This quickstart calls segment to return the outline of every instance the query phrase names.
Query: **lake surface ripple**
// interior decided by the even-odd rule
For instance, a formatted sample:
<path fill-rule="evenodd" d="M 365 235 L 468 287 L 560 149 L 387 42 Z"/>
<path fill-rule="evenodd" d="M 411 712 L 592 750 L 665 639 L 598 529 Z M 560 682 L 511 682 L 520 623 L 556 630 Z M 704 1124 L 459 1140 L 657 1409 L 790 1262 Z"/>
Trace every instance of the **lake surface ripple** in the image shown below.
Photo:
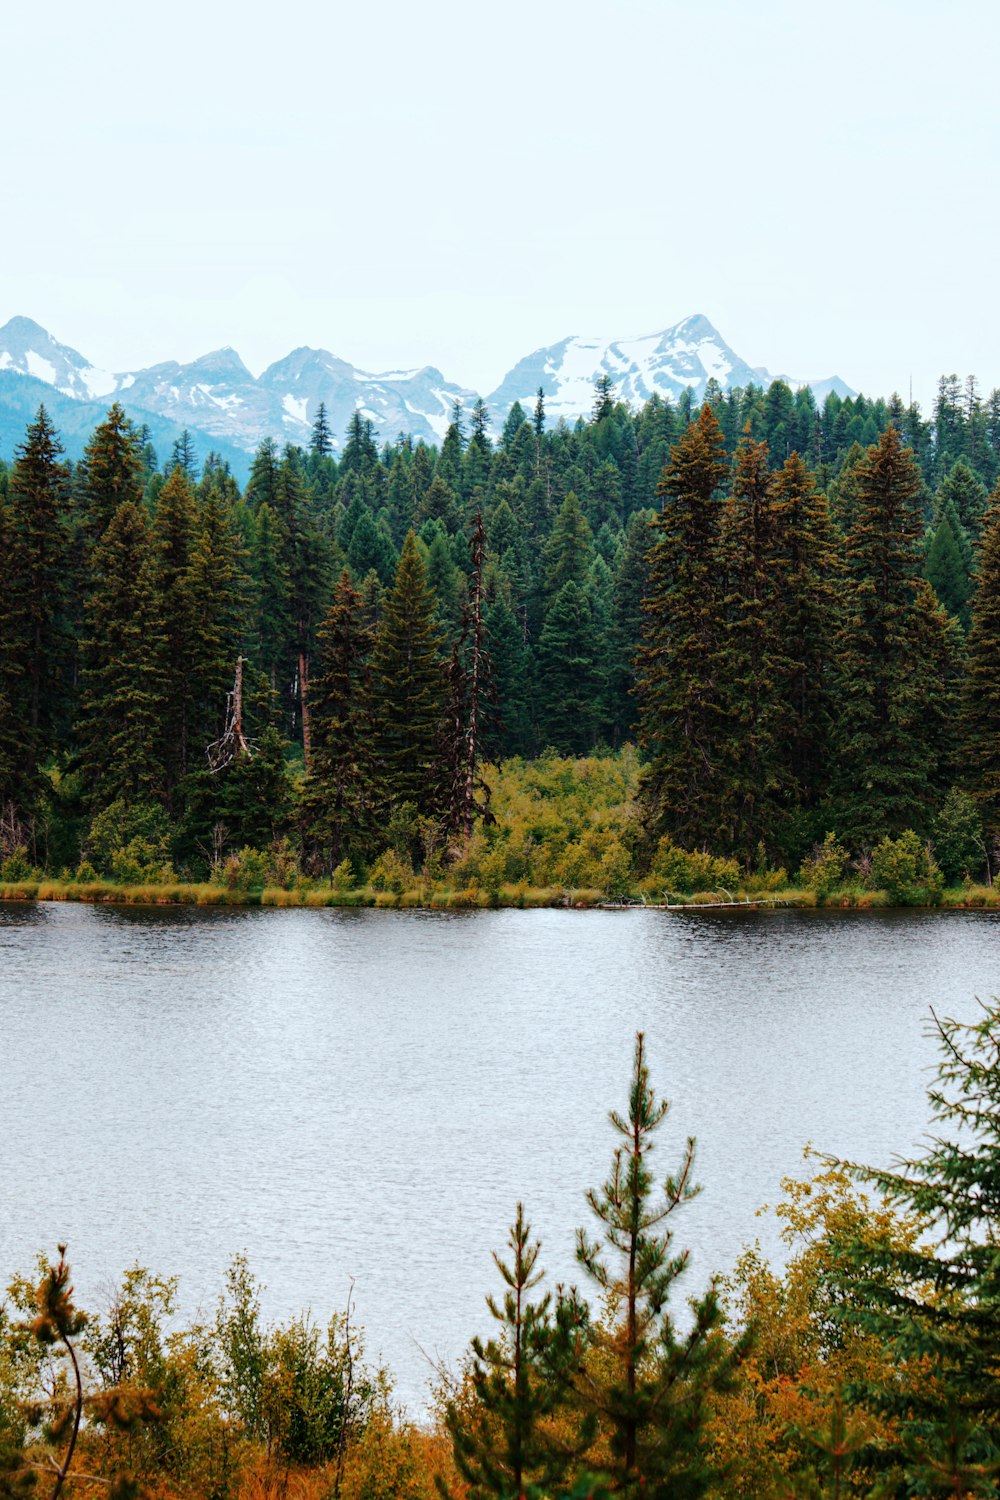
<path fill-rule="evenodd" d="M 370 1351 L 393 1368 L 400 1397 L 419 1410 L 429 1371 L 426 1354 L 454 1361 L 487 1321 L 482 1297 L 497 1286 L 491 1260 L 522 1197 L 552 1278 L 574 1279 L 573 1230 L 588 1221 L 582 1191 L 605 1180 L 614 1143 L 606 1110 L 625 1104 L 634 1030 L 647 1031 L 653 1084 L 673 1102 L 657 1154 L 660 1174 L 672 1169 L 688 1133 L 697 1136 L 701 1197 L 675 1219 L 679 1243 L 692 1247 L 691 1291 L 756 1237 L 777 1256 L 773 1220 L 754 1217 L 785 1175 L 801 1175 L 803 1145 L 880 1164 L 918 1144 L 927 1130 L 925 1093 L 938 1053 L 928 1034 L 929 1008 L 971 1019 L 976 997 L 1000 992 L 1000 915 L 974 912 L 454 913 L 323 910 L 171 910 L 0 904 L 0 1279 L 66 1239 L 83 1304 L 134 1261 L 180 1277 L 184 1313 L 213 1307 L 231 1254 L 243 1248 L 265 1284 L 265 1313 L 282 1318 L 309 1307 L 321 1321 L 344 1305 L 351 1276 Z"/>

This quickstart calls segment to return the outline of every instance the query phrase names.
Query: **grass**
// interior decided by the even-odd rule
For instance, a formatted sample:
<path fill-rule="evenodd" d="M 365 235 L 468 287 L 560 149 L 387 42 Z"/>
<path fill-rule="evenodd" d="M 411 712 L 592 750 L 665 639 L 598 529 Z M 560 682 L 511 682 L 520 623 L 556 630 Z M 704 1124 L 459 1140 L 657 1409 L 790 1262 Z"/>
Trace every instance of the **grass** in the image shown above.
<path fill-rule="evenodd" d="M 122 885 L 106 880 L 82 882 L 43 878 L 0 882 L 0 902 L 71 901 L 94 904 L 299 908 L 352 908 L 457 910 L 566 908 L 591 909 L 606 901 L 605 894 L 598 888 L 567 889 L 559 885 L 531 887 L 527 882 L 507 883 L 489 892 L 474 882 L 464 887 L 425 884 L 400 891 L 376 891 L 369 887 L 349 890 L 309 884 L 294 888 L 235 889 L 206 882 Z M 795 885 L 764 893 L 741 890 L 732 891 L 732 899 L 771 902 L 788 907 L 868 910 L 892 907 L 886 891 L 870 890 L 855 882 L 821 894 Z M 945 889 L 937 906 L 947 909 L 1000 909 L 1000 886 L 965 885 Z M 669 894 L 670 903 L 680 906 L 723 905 L 728 898 L 716 890 Z"/>

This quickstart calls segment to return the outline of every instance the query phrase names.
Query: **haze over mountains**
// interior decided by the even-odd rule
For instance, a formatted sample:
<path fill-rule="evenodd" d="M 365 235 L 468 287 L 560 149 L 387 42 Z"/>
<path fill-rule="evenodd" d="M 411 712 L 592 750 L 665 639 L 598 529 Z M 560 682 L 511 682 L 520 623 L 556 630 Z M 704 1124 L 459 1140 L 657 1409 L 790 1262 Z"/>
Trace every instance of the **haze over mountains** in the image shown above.
<path fill-rule="evenodd" d="M 184 427 L 245 473 L 248 458 L 264 436 L 305 445 L 320 401 L 325 403 L 334 438 L 339 442 L 355 409 L 371 420 L 379 440 L 392 441 L 402 432 L 432 443 L 443 439 L 456 399 L 467 409 L 478 394 L 449 380 L 435 367 L 368 373 L 324 350 L 300 347 L 254 377 L 233 348 L 218 349 L 184 365 L 172 360 L 130 372 L 113 373 L 100 370 L 29 318 L 18 316 L 0 328 L 0 454 L 8 458 L 41 400 L 48 406 L 73 457 L 113 399 L 119 399 L 136 422 L 146 422 L 155 447 L 168 446 Z M 639 407 L 655 392 L 676 399 L 686 387 L 698 399 L 713 376 L 724 389 L 779 378 L 737 356 L 705 316 L 695 315 L 658 334 L 613 340 L 573 336 L 523 357 L 485 399 L 497 432 L 516 399 L 529 411 L 540 385 L 545 390 L 547 419 L 573 421 L 591 411 L 595 378 L 609 374 L 619 397 Z M 783 376 L 793 386 L 810 384 L 820 402 L 830 389 L 844 396 L 854 394 L 841 379 L 798 380 Z"/>

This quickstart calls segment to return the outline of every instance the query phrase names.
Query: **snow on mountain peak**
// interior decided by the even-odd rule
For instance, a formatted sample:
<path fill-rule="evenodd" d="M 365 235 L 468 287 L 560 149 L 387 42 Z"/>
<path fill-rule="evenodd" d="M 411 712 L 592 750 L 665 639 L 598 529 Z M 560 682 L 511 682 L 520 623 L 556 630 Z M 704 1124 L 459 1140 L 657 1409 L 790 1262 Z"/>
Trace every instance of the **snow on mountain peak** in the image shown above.
<path fill-rule="evenodd" d="M 30 319 L 19 315 L 0 328 L 0 370 L 33 377 L 76 399 L 88 402 L 127 391 L 129 409 L 163 418 L 251 452 L 266 435 L 305 444 L 321 401 L 336 441 L 343 434 L 355 410 L 360 410 L 386 442 L 405 432 L 418 440 L 441 442 L 457 399 L 468 408 L 477 394 L 447 380 L 435 366 L 367 373 L 323 349 L 299 346 L 255 379 L 232 346 L 214 350 L 185 365 L 172 361 L 117 375 L 101 372 Z M 549 420 L 574 420 L 593 408 L 595 380 L 609 376 L 616 395 L 638 408 L 655 393 L 675 399 L 687 390 L 698 400 L 712 378 L 724 389 L 769 381 L 766 370 L 751 367 L 732 350 L 705 315 L 697 313 L 659 332 L 614 339 L 576 335 L 535 351 L 518 362 L 486 400 L 491 418 L 498 431 L 516 399 L 528 410 L 542 386 Z M 851 389 L 835 378 L 811 383 L 818 393 L 833 389 L 846 396 Z"/>

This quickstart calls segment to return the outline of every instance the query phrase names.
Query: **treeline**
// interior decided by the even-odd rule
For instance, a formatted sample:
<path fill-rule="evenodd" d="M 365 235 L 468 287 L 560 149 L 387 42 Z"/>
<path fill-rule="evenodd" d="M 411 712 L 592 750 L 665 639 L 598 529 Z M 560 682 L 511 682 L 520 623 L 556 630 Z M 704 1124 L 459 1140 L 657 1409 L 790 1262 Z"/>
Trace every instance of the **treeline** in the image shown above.
<path fill-rule="evenodd" d="M 337 458 L 322 407 L 308 451 L 262 442 L 244 492 L 213 454 L 199 467 L 186 433 L 163 465 L 116 405 L 71 467 L 43 409 L 0 482 L 0 860 L 72 873 L 80 861 L 105 876 L 116 853 L 139 874 L 171 863 L 185 878 L 200 878 L 243 850 L 283 848 L 307 875 L 329 875 L 348 860 L 358 880 L 386 846 L 403 847 L 413 864 L 455 858 L 488 814 L 481 764 L 544 750 L 579 756 L 639 739 L 647 765 L 627 852 L 644 868 L 661 836 L 750 864 L 797 863 L 832 829 L 856 855 L 909 828 L 925 840 L 954 786 L 975 799 L 976 840 L 988 850 L 997 828 L 999 699 L 993 662 L 1000 637 L 1000 521 L 987 496 L 1000 471 L 1000 398 L 945 379 L 929 422 L 912 405 L 830 395 L 820 409 L 807 389 L 709 390 L 702 410 L 656 397 L 634 414 L 599 380 L 591 420 L 548 427 L 542 393 L 530 414 L 515 406 L 496 441 L 481 403 L 465 419 L 458 408 L 440 450 L 402 439 L 381 449 L 358 412 Z"/>
<path fill-rule="evenodd" d="M 829 1497 L 996 1496 L 1000 1490 L 1000 1333 L 992 1187 L 1000 1137 L 999 1010 L 995 1001 L 973 1025 L 940 1022 L 941 1064 L 930 1097 L 937 1131 L 926 1153 L 889 1171 L 828 1161 L 809 1179 L 788 1181 L 777 1211 L 788 1258 L 780 1273 L 748 1249 L 732 1274 L 680 1305 L 688 1256 L 677 1226 L 696 1192 L 693 1139 L 678 1150 L 671 1172 L 653 1164 L 668 1106 L 651 1087 L 643 1037 L 638 1035 L 626 1106 L 610 1116 L 617 1142 L 607 1182 L 586 1194 L 591 1226 L 576 1235 L 580 1286 L 545 1288 L 540 1249 L 519 1203 L 504 1253 L 496 1254 L 498 1295 L 487 1298 L 495 1337 L 475 1339 L 458 1369 L 438 1368 L 428 1420 L 418 1427 L 394 1408 L 389 1375 L 366 1365 L 351 1301 L 324 1326 L 305 1316 L 273 1327 L 262 1321 L 259 1288 L 243 1256 L 232 1262 L 217 1309 L 184 1328 L 174 1317 L 178 1283 L 137 1266 L 127 1272 L 101 1312 L 88 1318 L 76 1307 L 64 1246 L 56 1263 L 41 1260 L 35 1278 L 15 1277 L 0 1308 L 0 1492 L 11 1495 L 107 1492 L 121 1500 L 140 1495 L 197 1500 L 415 1500 L 534 1496 L 781 1500 Z M 330 1301 L 329 1267 L 315 1265 L 317 1299 Z"/>

